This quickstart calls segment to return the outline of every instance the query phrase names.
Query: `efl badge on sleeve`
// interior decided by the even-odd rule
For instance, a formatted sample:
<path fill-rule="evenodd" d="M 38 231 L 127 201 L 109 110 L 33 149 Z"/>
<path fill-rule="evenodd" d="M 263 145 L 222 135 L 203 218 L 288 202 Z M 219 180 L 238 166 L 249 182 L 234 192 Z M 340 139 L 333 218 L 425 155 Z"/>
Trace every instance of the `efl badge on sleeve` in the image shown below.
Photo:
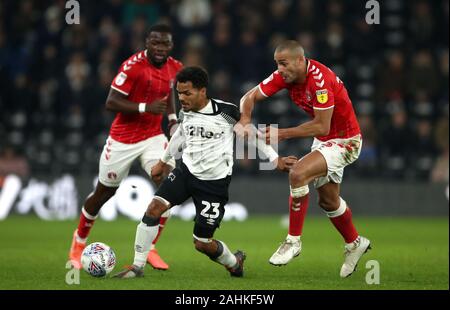
<path fill-rule="evenodd" d="M 322 104 L 325 104 L 328 100 L 328 91 L 325 89 L 321 90 L 317 90 L 316 93 L 317 101 Z"/>
<path fill-rule="evenodd" d="M 127 78 L 127 75 L 124 73 L 122 72 L 118 74 L 115 80 L 116 85 L 120 86 L 123 85 Z"/>

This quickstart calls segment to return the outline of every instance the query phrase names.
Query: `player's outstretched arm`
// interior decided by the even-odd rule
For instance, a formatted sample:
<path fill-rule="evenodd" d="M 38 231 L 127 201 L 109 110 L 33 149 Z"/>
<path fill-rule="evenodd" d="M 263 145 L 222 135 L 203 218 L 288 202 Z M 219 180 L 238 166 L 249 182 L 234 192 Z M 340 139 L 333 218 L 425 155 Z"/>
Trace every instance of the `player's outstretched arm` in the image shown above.
<path fill-rule="evenodd" d="M 128 100 L 127 96 L 111 88 L 106 101 L 106 109 L 113 112 L 132 113 L 146 113 L 161 114 L 166 111 L 167 103 L 167 98 L 163 98 L 155 101 L 151 103 L 141 103 L 137 104 Z"/>
<path fill-rule="evenodd" d="M 273 148 L 273 147 L 267 144 L 262 140 L 255 134 L 250 135 L 252 136 L 248 136 L 248 146 L 256 146 L 256 148 L 266 156 L 273 165 L 274 168 L 281 171 L 288 172 L 292 167 L 298 160 L 298 158 L 294 156 L 280 157 L 277 152 Z M 256 131 L 255 127 L 252 131 Z"/>
<path fill-rule="evenodd" d="M 167 107 L 168 127 L 168 131 L 170 135 L 170 137 L 172 137 L 175 130 L 175 129 L 172 128 L 177 124 L 176 107 L 176 92 L 173 84 L 171 81 L 169 96 L 168 94 Z"/>
<path fill-rule="evenodd" d="M 266 127 L 264 135 L 266 143 L 269 144 L 272 142 L 295 138 L 314 137 L 326 136 L 329 132 L 334 108 L 331 108 L 326 110 L 315 110 L 315 116 L 313 120 L 306 122 L 295 127 L 289 128 L 279 129 L 272 127 Z"/>
<path fill-rule="evenodd" d="M 237 125 L 236 130 L 236 134 L 240 137 L 248 136 L 250 133 L 248 127 L 249 124 L 251 123 L 252 113 L 255 103 L 262 100 L 266 98 L 266 97 L 262 95 L 257 85 L 245 94 L 240 101 L 240 110 L 241 114 L 240 116 L 240 120 Z"/>

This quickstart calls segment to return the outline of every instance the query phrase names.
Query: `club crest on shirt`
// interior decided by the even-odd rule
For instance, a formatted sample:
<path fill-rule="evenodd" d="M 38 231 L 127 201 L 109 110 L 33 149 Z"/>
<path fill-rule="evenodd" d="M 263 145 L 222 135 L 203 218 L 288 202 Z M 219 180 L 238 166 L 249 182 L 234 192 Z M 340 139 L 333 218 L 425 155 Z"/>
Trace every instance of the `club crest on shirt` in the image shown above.
<path fill-rule="evenodd" d="M 328 100 L 328 91 L 325 89 L 321 89 L 323 90 L 317 90 L 316 93 L 317 101 L 322 104 L 325 104 Z"/>
<path fill-rule="evenodd" d="M 122 72 L 118 74 L 115 80 L 115 84 L 119 86 L 123 85 L 125 82 L 127 78 L 127 75 L 124 73 Z"/>

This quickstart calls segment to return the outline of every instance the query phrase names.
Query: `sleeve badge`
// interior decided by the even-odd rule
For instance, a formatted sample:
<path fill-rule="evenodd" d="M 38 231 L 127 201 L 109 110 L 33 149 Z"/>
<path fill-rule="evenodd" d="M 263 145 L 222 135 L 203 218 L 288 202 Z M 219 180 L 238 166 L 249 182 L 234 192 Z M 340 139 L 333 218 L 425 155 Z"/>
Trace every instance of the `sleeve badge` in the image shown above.
<path fill-rule="evenodd" d="M 316 93 L 317 101 L 322 104 L 326 104 L 324 103 L 328 102 L 328 90 L 324 89 L 320 90 L 317 90 Z"/>
<path fill-rule="evenodd" d="M 115 84 L 119 86 L 123 85 L 125 82 L 127 78 L 127 75 L 124 73 L 122 72 L 118 74 L 115 80 Z"/>

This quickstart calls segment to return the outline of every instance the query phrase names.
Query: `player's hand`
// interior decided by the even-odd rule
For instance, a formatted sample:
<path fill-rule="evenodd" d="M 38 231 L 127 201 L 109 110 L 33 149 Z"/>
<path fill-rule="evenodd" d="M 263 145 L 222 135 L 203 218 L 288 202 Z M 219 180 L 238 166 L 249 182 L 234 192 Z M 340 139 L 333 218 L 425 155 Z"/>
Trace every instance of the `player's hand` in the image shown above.
<path fill-rule="evenodd" d="M 154 114 L 164 114 L 167 108 L 167 97 L 168 99 L 167 95 L 166 97 L 154 101 L 150 104 L 147 104 L 146 107 L 146 112 L 148 112 Z"/>
<path fill-rule="evenodd" d="M 258 131 L 258 136 L 263 139 L 268 145 L 277 143 L 283 140 L 282 133 L 283 129 L 279 129 L 274 127 L 268 126 L 266 127 L 262 131 Z"/>
<path fill-rule="evenodd" d="M 298 162 L 298 158 L 294 156 L 289 156 L 287 157 L 282 157 L 277 159 L 277 169 L 281 171 L 288 172 L 289 172 L 292 167 Z"/>
<path fill-rule="evenodd" d="M 151 177 L 154 182 L 157 183 L 161 182 L 166 168 L 167 164 L 159 160 L 157 164 L 151 168 Z"/>
<path fill-rule="evenodd" d="M 248 119 L 244 119 L 240 118 L 242 119 L 234 126 L 234 130 L 237 136 L 237 137 L 241 138 L 250 137 L 255 134 L 256 130 L 256 127 L 250 122 L 252 121 Z"/>

